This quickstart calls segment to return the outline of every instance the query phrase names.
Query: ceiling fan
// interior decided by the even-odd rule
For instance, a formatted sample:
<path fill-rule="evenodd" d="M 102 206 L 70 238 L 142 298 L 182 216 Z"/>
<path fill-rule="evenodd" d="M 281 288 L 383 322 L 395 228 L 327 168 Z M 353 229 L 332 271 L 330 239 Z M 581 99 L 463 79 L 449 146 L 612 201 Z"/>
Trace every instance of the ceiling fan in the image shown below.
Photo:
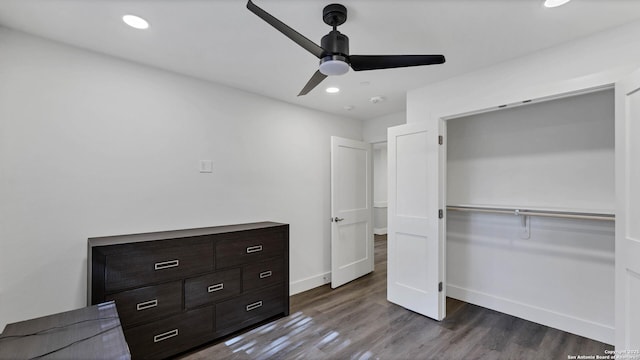
<path fill-rule="evenodd" d="M 329 4 L 323 10 L 323 21 L 334 29 L 321 39 L 321 47 L 254 4 L 252 0 L 248 0 L 247 8 L 259 17 L 299 45 L 320 59 L 319 69 L 313 75 L 298 95 L 299 96 L 307 94 L 328 76 L 335 75 L 341 75 L 347 73 L 350 67 L 355 71 L 382 69 L 425 65 L 440 64 L 445 63 L 445 57 L 441 55 L 349 55 L 349 38 L 337 30 L 338 26 L 343 24 L 347 19 L 347 8 L 340 4 Z"/>

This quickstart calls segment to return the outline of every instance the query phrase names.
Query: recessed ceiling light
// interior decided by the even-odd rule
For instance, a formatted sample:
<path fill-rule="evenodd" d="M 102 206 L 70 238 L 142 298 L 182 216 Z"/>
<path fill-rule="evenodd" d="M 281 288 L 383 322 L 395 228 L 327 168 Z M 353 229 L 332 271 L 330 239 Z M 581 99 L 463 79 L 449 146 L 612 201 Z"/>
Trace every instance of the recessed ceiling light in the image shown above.
<path fill-rule="evenodd" d="M 557 7 L 565 4 L 569 2 L 571 0 L 545 0 L 544 5 L 545 7 L 550 8 Z"/>
<path fill-rule="evenodd" d="M 339 88 L 335 87 L 329 87 L 324 90 L 328 93 L 337 93 L 341 90 Z"/>
<path fill-rule="evenodd" d="M 134 28 L 139 29 L 146 29 L 149 27 L 149 23 L 144 19 L 140 17 L 133 15 L 125 15 L 121 18 L 126 24 Z"/>

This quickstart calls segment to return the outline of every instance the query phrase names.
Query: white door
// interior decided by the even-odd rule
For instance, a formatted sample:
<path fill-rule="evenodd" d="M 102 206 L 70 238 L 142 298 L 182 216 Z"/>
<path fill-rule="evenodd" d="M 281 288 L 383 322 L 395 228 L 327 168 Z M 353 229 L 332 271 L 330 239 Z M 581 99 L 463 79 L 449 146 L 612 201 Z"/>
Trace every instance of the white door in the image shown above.
<path fill-rule="evenodd" d="M 374 265 L 372 218 L 372 185 L 371 146 L 363 142 L 331 136 L 331 211 L 332 215 L 331 248 L 331 287 L 335 288 L 373 271 Z"/>
<path fill-rule="evenodd" d="M 616 282 L 615 311 L 616 337 L 615 342 L 616 350 L 637 351 L 630 355 L 640 356 L 637 352 L 640 351 L 640 171 L 640 71 L 636 71 L 626 79 L 616 84 L 616 133 L 615 137 L 616 169 L 616 237 L 615 250 Z"/>
<path fill-rule="evenodd" d="M 429 129 L 425 123 L 415 123 L 389 128 L 388 133 L 388 262 L 387 296 L 389 301 L 421 314 L 437 320 L 443 319 L 445 315 L 445 296 L 442 290 L 444 275 L 444 260 L 443 221 L 439 217 L 440 201 L 439 152 L 438 129 Z"/>

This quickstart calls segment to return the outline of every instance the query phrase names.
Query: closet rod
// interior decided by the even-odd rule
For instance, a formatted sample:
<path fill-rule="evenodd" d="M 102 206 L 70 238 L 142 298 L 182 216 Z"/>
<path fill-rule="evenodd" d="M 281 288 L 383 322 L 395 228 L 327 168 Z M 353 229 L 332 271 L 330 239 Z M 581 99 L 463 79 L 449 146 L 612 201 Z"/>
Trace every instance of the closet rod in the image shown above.
<path fill-rule="evenodd" d="M 447 210 L 467 212 L 478 212 L 487 213 L 504 214 L 524 216 L 554 217 L 559 218 L 595 220 L 610 221 L 615 221 L 615 215 L 607 214 L 593 214 L 585 213 L 565 212 L 543 211 L 520 209 L 493 208 L 481 207 L 457 206 L 447 206 Z"/>

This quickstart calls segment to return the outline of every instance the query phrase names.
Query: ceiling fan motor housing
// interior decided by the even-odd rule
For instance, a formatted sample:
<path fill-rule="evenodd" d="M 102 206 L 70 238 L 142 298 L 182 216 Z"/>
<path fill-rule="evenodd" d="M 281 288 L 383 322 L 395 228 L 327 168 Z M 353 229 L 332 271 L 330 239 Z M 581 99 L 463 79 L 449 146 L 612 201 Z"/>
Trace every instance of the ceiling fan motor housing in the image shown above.
<path fill-rule="evenodd" d="M 349 40 L 347 36 L 343 34 L 336 30 L 333 30 L 328 34 L 324 36 L 321 40 L 321 47 L 328 53 L 325 55 L 336 55 L 349 56 Z"/>

